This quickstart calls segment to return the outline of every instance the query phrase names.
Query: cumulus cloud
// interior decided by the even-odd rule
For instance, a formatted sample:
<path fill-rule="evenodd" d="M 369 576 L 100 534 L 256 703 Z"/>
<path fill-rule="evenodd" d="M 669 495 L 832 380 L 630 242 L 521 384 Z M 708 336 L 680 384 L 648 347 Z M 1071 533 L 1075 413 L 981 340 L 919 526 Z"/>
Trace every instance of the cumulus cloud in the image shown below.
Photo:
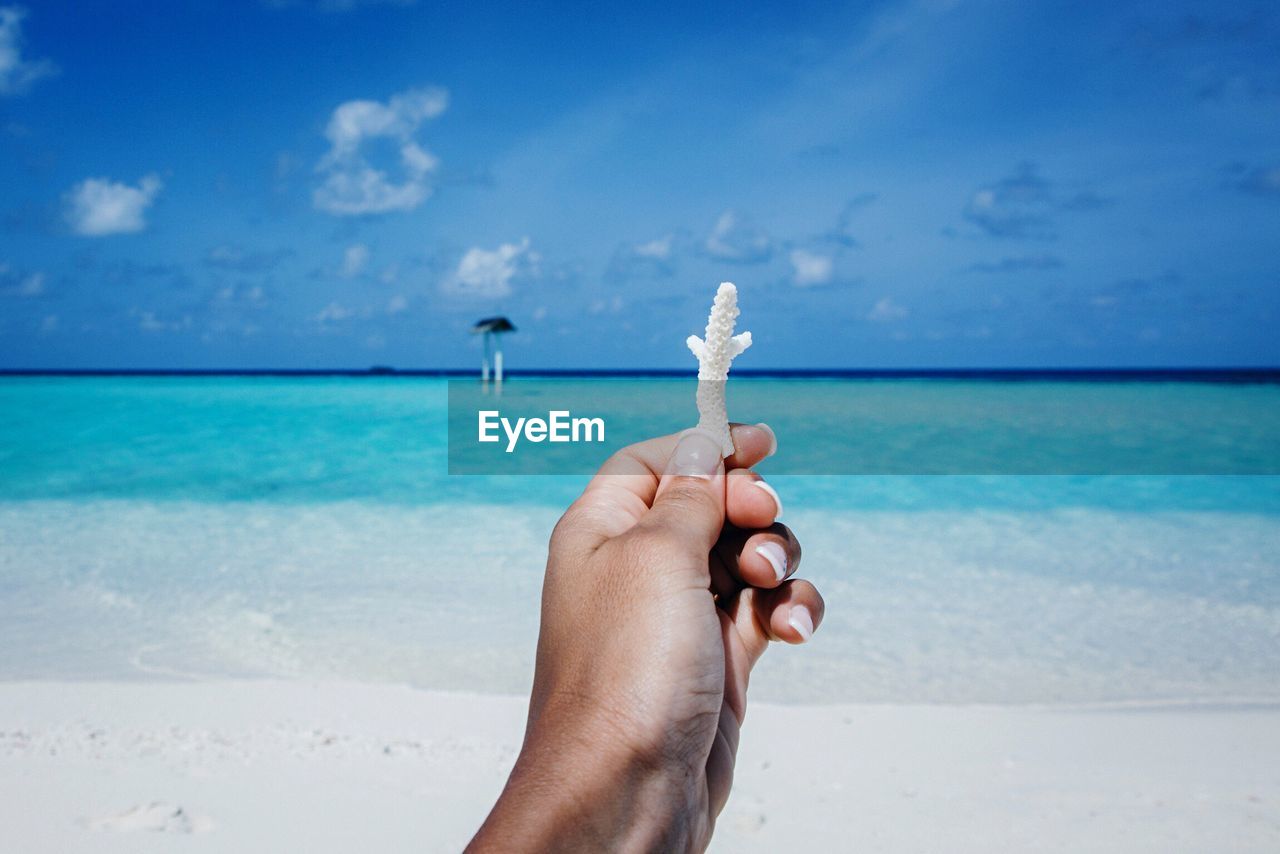
<path fill-rule="evenodd" d="M 258 285 L 246 287 L 242 286 L 238 288 L 234 286 L 228 285 L 218 290 L 216 294 L 217 300 L 223 303 L 232 303 L 237 302 L 254 306 L 260 306 L 265 302 L 266 294 L 262 286 Z"/>
<path fill-rule="evenodd" d="M 587 309 L 589 314 L 598 315 L 607 313 L 612 314 L 619 314 L 625 309 L 626 304 L 621 295 L 614 295 L 610 299 L 596 298 L 589 305 Z"/>
<path fill-rule="evenodd" d="M 502 298 L 512 293 L 511 281 L 536 258 L 530 251 L 530 240 L 526 237 L 519 243 L 502 244 L 493 251 L 474 246 L 465 253 L 458 266 L 442 283 L 442 290 L 447 294 L 453 296 L 481 298 Z"/>
<path fill-rule="evenodd" d="M 354 311 L 336 302 L 332 302 L 314 316 L 315 321 L 321 324 L 332 322 L 339 322 L 348 319 L 353 316 Z"/>
<path fill-rule="evenodd" d="M 167 319 L 160 317 L 155 311 L 143 310 L 135 307 L 129 312 L 132 316 L 137 317 L 139 329 L 148 332 L 174 332 L 192 329 L 193 323 L 192 316 L 188 314 L 176 319 Z"/>
<path fill-rule="evenodd" d="M 359 215 L 413 210 L 429 197 L 432 191 L 430 178 L 438 166 L 438 160 L 416 142 L 415 134 L 422 123 L 443 113 L 447 105 L 447 92 L 439 88 L 420 88 L 394 95 L 386 103 L 368 100 L 354 100 L 343 103 L 334 110 L 325 132 L 331 148 L 315 167 L 323 182 L 313 193 L 313 204 L 318 209 L 334 215 Z M 375 162 L 365 150 L 365 142 L 378 139 L 390 140 L 397 152 L 392 164 Z"/>
<path fill-rule="evenodd" d="M 358 243 L 349 246 L 344 250 L 343 259 L 338 273 L 345 278 L 353 278 L 359 276 L 364 270 L 370 258 L 370 251 L 367 245 Z"/>
<path fill-rule="evenodd" d="M 765 262 L 771 258 L 774 250 L 774 244 L 768 234 L 757 228 L 733 211 L 725 211 L 720 216 L 703 246 L 708 255 L 718 260 L 744 264 Z"/>
<path fill-rule="evenodd" d="M 676 251 L 675 245 L 676 237 L 673 233 L 640 243 L 620 246 L 614 253 L 605 275 L 610 279 L 626 279 L 638 277 L 669 276 L 673 274 Z"/>
<path fill-rule="evenodd" d="M 965 268 L 965 272 L 988 273 L 1009 273 L 1050 270 L 1064 267 L 1063 262 L 1055 256 L 1047 254 L 1036 254 L 1021 256 L 1005 257 L 996 262 L 977 262 Z"/>
<path fill-rule="evenodd" d="M 0 295 L 20 297 L 34 297 L 42 295 L 45 291 L 46 277 L 43 272 L 20 273 L 4 263 L 0 263 Z"/>
<path fill-rule="evenodd" d="M 292 255 L 292 251 L 286 249 L 251 251 L 235 245 L 223 244 L 211 249 L 205 259 L 206 265 L 213 268 L 242 273 L 262 273 L 267 272 Z"/>
<path fill-rule="evenodd" d="M 793 268 L 792 280 L 794 285 L 798 287 L 810 287 L 823 285 L 831 283 L 834 270 L 834 262 L 832 257 L 815 253 L 802 249 L 795 249 L 790 254 L 789 259 Z"/>
<path fill-rule="evenodd" d="M 1063 194 L 1059 188 L 1041 176 L 1035 164 L 1024 161 L 1008 176 L 976 190 L 964 208 L 963 216 L 992 237 L 1021 239 L 1054 237 L 1054 217 L 1058 212 L 1095 210 L 1109 205 L 1111 201 L 1089 190 Z"/>
<path fill-rule="evenodd" d="M 904 319 L 909 315 L 908 309 L 892 300 L 888 295 L 878 300 L 868 314 L 867 319 L 875 322 L 886 323 Z"/>
<path fill-rule="evenodd" d="M 49 60 L 28 60 L 22 56 L 22 23 L 26 15 L 26 10 L 20 7 L 0 7 L 0 96 L 25 93 L 35 81 L 57 74 L 57 67 Z"/>
<path fill-rule="evenodd" d="M 86 179 L 72 188 L 66 196 L 66 217 L 73 231 L 83 236 L 99 236 L 142 231 L 146 226 L 144 215 L 160 191 L 162 185 L 158 175 L 151 174 L 142 178 L 137 187 L 103 178 Z"/>
<path fill-rule="evenodd" d="M 632 248 L 632 252 L 638 257 L 664 261 L 671 257 L 672 251 L 673 235 L 668 234 L 660 238 L 636 245 Z"/>

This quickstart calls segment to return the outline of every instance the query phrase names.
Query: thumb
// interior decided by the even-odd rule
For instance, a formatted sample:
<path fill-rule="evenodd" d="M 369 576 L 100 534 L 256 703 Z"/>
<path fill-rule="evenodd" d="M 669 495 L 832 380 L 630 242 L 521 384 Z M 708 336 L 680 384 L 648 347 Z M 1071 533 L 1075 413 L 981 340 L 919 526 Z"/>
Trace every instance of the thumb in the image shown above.
<path fill-rule="evenodd" d="M 644 517 L 643 524 L 648 528 L 665 530 L 686 544 L 709 551 L 718 539 L 725 521 L 725 480 L 720 440 L 709 432 L 695 428 L 684 432 L 678 441 L 660 481 L 652 507 Z"/>

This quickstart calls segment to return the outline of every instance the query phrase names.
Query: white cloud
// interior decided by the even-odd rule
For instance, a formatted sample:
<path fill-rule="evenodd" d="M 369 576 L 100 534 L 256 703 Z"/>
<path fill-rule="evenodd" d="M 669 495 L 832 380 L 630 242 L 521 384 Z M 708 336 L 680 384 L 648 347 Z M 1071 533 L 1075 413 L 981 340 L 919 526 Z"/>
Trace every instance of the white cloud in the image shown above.
<path fill-rule="evenodd" d="M 790 254 L 790 261 L 793 267 L 793 283 L 798 287 L 808 287 L 827 284 L 832 280 L 834 265 L 831 257 L 813 253 L 803 249 L 795 249 Z"/>
<path fill-rule="evenodd" d="M 606 273 L 606 278 L 615 281 L 650 278 L 660 276 L 665 277 L 674 274 L 673 263 L 678 253 L 676 234 L 667 234 L 644 242 L 620 245 L 614 253 Z"/>
<path fill-rule="evenodd" d="M 634 255 L 638 257 L 656 260 L 666 260 L 670 258 L 672 250 L 673 235 L 666 236 L 644 243 L 635 245 L 632 250 Z"/>
<path fill-rule="evenodd" d="M 588 308 L 588 312 L 594 315 L 606 313 L 619 314 L 625 307 L 625 302 L 620 295 L 615 295 L 607 301 L 603 298 L 599 298 L 592 301 Z"/>
<path fill-rule="evenodd" d="M 44 317 L 41 323 L 40 331 L 45 334 L 55 332 L 59 327 L 59 319 L 57 315 L 50 314 Z"/>
<path fill-rule="evenodd" d="M 493 251 L 474 246 L 465 253 L 456 270 L 442 282 L 442 289 L 447 295 L 484 298 L 498 298 L 507 296 L 512 292 L 511 282 L 526 261 L 533 260 L 529 240 L 526 236 L 520 243 L 503 244 Z"/>
<path fill-rule="evenodd" d="M 20 282 L 17 288 L 17 293 L 22 296 L 38 296 L 44 292 L 45 278 L 45 274 L 41 272 L 37 272 L 29 275 Z"/>
<path fill-rule="evenodd" d="M 349 318 L 353 315 L 353 311 L 336 302 L 332 302 L 320 311 L 314 318 L 318 323 L 337 322 L 345 320 Z"/>
<path fill-rule="evenodd" d="M 720 216 L 705 243 L 705 250 L 711 256 L 719 260 L 741 263 L 757 263 L 767 261 L 772 255 L 774 247 L 771 238 L 764 232 L 756 228 L 732 211 L 726 211 Z"/>
<path fill-rule="evenodd" d="M 910 315 L 908 309 L 894 301 L 890 297 L 886 296 L 878 300 L 866 317 L 871 321 L 885 323 L 900 320 Z"/>
<path fill-rule="evenodd" d="M 262 306 L 266 301 L 266 291 L 260 284 L 247 287 L 242 284 L 238 287 L 230 285 L 220 288 L 215 295 L 218 300 L 225 303 L 231 303 L 235 302 L 255 306 Z"/>
<path fill-rule="evenodd" d="M 347 247 L 344 252 L 343 259 L 339 272 L 343 278 L 353 278 L 360 275 L 366 267 L 370 257 L 370 250 L 366 245 L 357 243 Z"/>
<path fill-rule="evenodd" d="M 190 315 L 184 315 L 180 319 L 166 320 L 159 318 L 154 311 L 144 311 L 134 308 L 130 313 L 139 318 L 139 328 L 144 331 L 153 332 L 178 331 L 192 328 L 193 322 Z"/>
<path fill-rule="evenodd" d="M 23 58 L 21 26 L 27 12 L 20 7 L 0 7 L 0 95 L 23 94 L 36 80 L 57 74 L 57 67 L 49 60 L 31 61 Z"/>
<path fill-rule="evenodd" d="M 213 247 L 206 256 L 205 262 L 208 266 L 219 269 L 243 273 L 264 273 L 270 271 L 293 254 L 291 250 L 280 249 L 272 250 L 247 250 L 237 245 L 224 244 Z"/>
<path fill-rule="evenodd" d="M 144 214 L 163 186 L 157 175 L 151 174 L 142 178 L 137 187 L 103 178 L 86 179 L 72 188 L 66 196 L 66 216 L 74 232 L 86 236 L 98 236 L 142 231 L 146 226 Z"/>
<path fill-rule="evenodd" d="M 46 275 L 42 272 L 35 272 L 23 275 L 4 263 L 0 263 L 0 295 L 22 297 L 33 297 L 42 295 L 45 291 Z"/>
<path fill-rule="evenodd" d="M 421 88 L 397 94 L 385 103 L 367 100 L 354 100 L 343 103 L 334 110 L 325 132 L 331 148 L 317 165 L 316 171 L 323 176 L 323 182 L 313 193 L 313 203 L 316 208 L 334 215 L 355 215 L 414 210 L 433 192 L 428 178 L 438 165 L 438 160 L 413 139 L 422 122 L 440 115 L 447 107 L 447 92 L 439 88 Z M 365 140 L 388 138 L 396 145 L 400 178 L 397 182 L 383 168 L 371 161 L 361 149 Z"/>
<path fill-rule="evenodd" d="M 408 306 L 408 300 L 402 295 L 393 295 L 387 303 L 386 310 L 387 314 L 394 315 L 404 312 Z"/>

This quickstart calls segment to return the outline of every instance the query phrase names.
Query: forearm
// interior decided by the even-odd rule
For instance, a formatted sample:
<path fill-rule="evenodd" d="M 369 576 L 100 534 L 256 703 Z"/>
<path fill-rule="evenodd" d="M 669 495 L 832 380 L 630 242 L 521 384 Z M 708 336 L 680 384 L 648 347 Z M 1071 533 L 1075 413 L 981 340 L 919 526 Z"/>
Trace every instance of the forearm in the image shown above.
<path fill-rule="evenodd" d="M 690 790 L 698 784 L 696 775 L 673 773 L 671 768 L 622 750 L 606 735 L 592 739 L 589 728 L 551 726 L 544 722 L 528 737 L 500 799 L 471 843 L 467 852 L 620 851 L 683 851 L 700 849 L 708 834 L 688 824 L 688 804 L 706 796 Z"/>

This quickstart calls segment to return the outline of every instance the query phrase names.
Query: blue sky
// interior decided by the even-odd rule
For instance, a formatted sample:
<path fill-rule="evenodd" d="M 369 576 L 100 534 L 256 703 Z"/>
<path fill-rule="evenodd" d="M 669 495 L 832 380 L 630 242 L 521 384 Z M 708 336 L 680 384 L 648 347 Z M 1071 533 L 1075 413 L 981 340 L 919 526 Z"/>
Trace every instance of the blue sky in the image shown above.
<path fill-rule="evenodd" d="M 479 359 L 469 323 L 492 313 L 508 313 L 520 329 L 506 344 L 512 367 L 693 367 L 682 340 L 699 329 L 718 281 L 736 281 L 754 345 L 742 367 L 1172 366 L 1280 364 L 1280 15 L 1271 4 L 930 2 L 561 6 L 382 2 L 30 2 L 0 3 L 0 367 L 469 367 Z"/>

